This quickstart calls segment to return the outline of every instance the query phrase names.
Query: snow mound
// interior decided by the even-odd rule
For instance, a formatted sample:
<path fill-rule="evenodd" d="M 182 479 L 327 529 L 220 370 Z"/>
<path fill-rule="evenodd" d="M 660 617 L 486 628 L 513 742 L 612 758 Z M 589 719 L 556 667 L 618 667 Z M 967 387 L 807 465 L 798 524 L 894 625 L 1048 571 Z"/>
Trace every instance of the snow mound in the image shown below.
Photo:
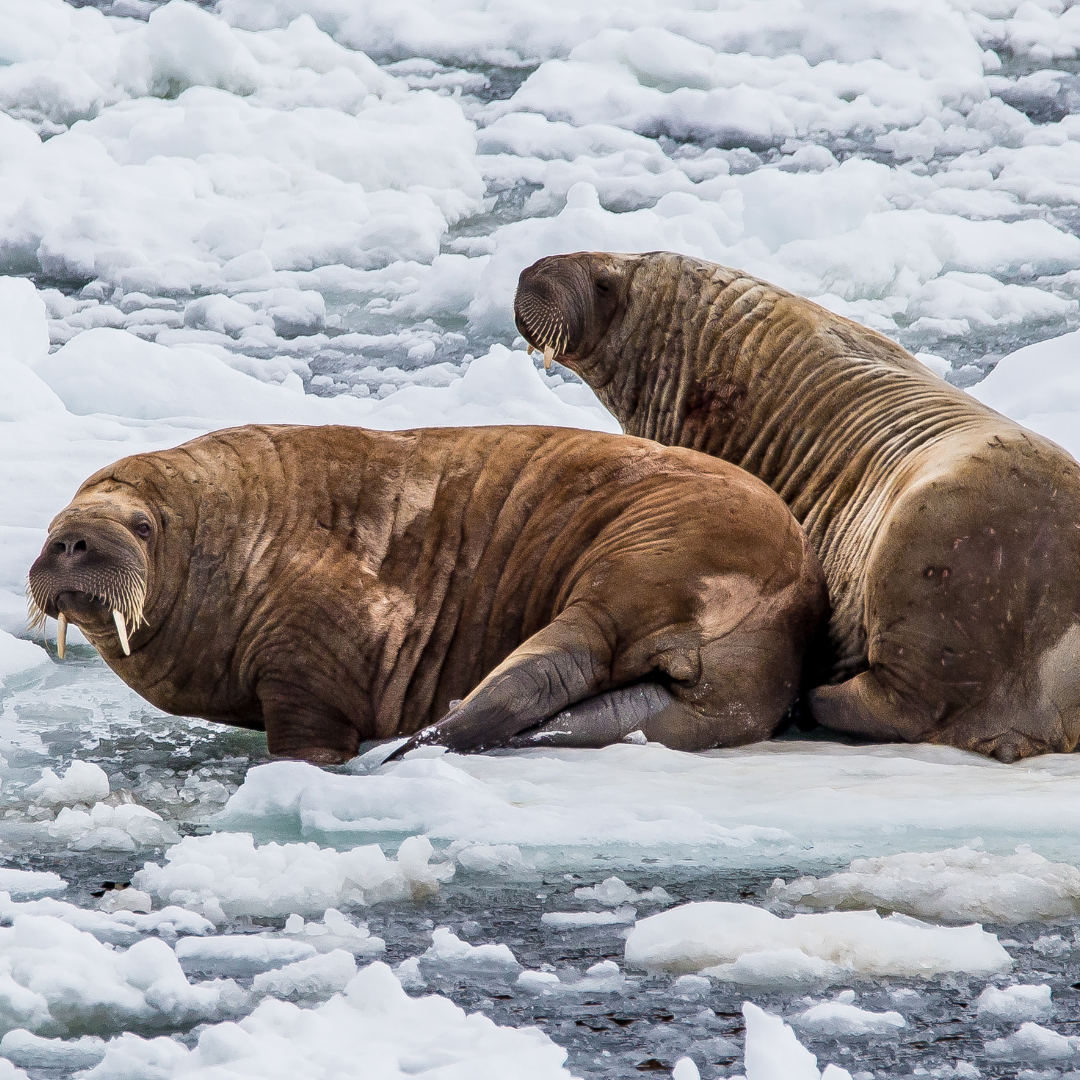
<path fill-rule="evenodd" d="M 727 981 L 746 981 L 747 963 L 769 965 L 770 981 L 812 978 L 835 978 L 854 973 L 870 976 L 934 977 L 950 971 L 987 974 L 1007 970 L 1013 962 L 994 936 L 977 925 L 953 928 L 933 927 L 898 914 L 885 919 L 870 911 L 800 915 L 784 920 L 759 907 L 734 903 L 708 902 L 686 904 L 638 921 L 627 938 L 625 952 L 627 963 L 651 970 L 701 973 Z"/>
<path fill-rule="evenodd" d="M 127 1080 L 131 1077 L 152 1075 L 160 1080 L 207 1080 L 221 1076 L 223 1066 L 235 1075 L 282 1078 L 302 1076 L 310 1080 L 355 1080 L 385 1072 L 391 1076 L 402 1061 L 410 1075 L 438 1072 L 478 1080 L 571 1080 L 562 1065 L 567 1053 L 536 1028 L 502 1028 L 481 1014 L 467 1014 L 441 995 L 410 999 L 387 965 L 377 961 L 356 974 L 341 993 L 312 1010 L 282 1001 L 264 1000 L 251 1015 L 238 1022 L 206 1026 L 193 1050 L 169 1039 L 150 1040 L 127 1034 L 109 1044 L 103 1062 L 87 1075 L 87 1080 Z"/>
<path fill-rule="evenodd" d="M 1080 870 L 1071 865 L 1051 862 L 1029 850 L 1018 850 L 1014 855 L 998 856 L 964 847 L 929 853 L 906 853 L 853 861 L 847 870 L 822 878 L 802 877 L 787 885 L 779 878 L 767 892 L 770 899 L 817 909 L 855 909 L 876 908 L 944 922 L 966 922 L 974 920 L 1006 924 L 1065 917 L 1080 912 Z"/>
<path fill-rule="evenodd" d="M 19 915 L 11 927 L 0 928 L 0 1026 L 6 1031 L 22 1027 L 36 1034 L 65 1035 L 161 1026 L 178 1026 L 230 1016 L 245 1006 L 248 994 L 231 981 L 194 985 L 188 982 L 172 949 L 160 939 L 147 938 L 123 952 L 115 951 L 89 934 L 51 916 Z"/>
<path fill-rule="evenodd" d="M 454 873 L 452 863 L 428 864 L 434 849 L 425 837 L 412 837 L 402 842 L 396 861 L 388 860 L 378 845 L 369 845 L 342 852 L 321 848 L 315 843 L 256 845 L 250 833 L 215 833 L 207 836 L 187 837 L 166 852 L 164 866 L 151 862 L 135 875 L 132 883 L 162 901 L 194 909 L 219 924 L 239 915 L 263 917 L 322 914 L 329 907 L 351 903 L 362 904 L 429 895 Z"/>
<path fill-rule="evenodd" d="M 1045 983 L 1038 985 L 1014 985 L 999 989 L 988 985 L 974 1002 L 979 1012 L 1009 1022 L 1041 1020 L 1051 1016 L 1055 1010 L 1051 997 L 1051 987 Z"/>

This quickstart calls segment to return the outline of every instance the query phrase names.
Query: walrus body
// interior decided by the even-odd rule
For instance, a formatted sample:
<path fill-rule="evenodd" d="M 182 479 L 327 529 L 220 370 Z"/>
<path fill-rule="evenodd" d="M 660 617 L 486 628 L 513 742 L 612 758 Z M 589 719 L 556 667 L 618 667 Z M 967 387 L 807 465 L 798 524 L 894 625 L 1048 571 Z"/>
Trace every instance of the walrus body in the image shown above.
<path fill-rule="evenodd" d="M 516 303 L 517 325 L 528 341 L 582 376 L 629 434 L 695 449 L 737 464 L 765 481 L 784 499 L 809 536 L 826 574 L 831 604 L 828 653 L 810 702 L 815 718 L 825 726 L 878 739 L 942 742 L 1008 760 L 1046 751 L 1072 751 L 1080 736 L 1080 467 L 1067 453 L 942 381 L 890 339 L 734 269 L 668 253 L 633 255 L 581 253 L 543 259 L 522 273 Z"/>
<path fill-rule="evenodd" d="M 270 752 L 325 763 L 348 760 L 363 740 L 409 734 L 445 718 L 421 738 L 465 750 L 515 744 L 604 745 L 637 730 L 677 748 L 733 745 L 769 737 L 797 695 L 803 651 L 826 610 L 823 577 L 805 537 L 784 505 L 765 485 L 723 462 L 641 440 L 548 428 L 435 429 L 388 433 L 341 427 L 246 427 L 209 435 L 172 450 L 126 458 L 90 477 L 56 520 L 30 575 L 30 594 L 41 613 L 76 621 L 122 680 L 163 710 L 266 730 Z"/>

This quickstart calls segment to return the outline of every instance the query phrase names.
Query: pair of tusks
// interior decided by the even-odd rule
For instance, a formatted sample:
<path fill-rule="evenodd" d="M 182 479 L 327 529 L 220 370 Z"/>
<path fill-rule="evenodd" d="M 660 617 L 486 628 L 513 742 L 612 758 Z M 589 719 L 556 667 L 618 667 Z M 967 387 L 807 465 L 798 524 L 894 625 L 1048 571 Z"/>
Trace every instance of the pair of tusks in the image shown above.
<path fill-rule="evenodd" d="M 130 656 L 131 652 L 128 638 L 125 617 L 121 611 L 114 609 L 112 615 L 123 651 L 126 656 Z M 66 653 L 66 638 L 68 621 L 63 613 L 59 613 L 57 617 L 57 650 L 58 658 L 64 660 Z"/>
<path fill-rule="evenodd" d="M 555 354 L 554 348 L 550 345 L 544 347 L 543 352 L 545 370 L 550 370 Z M 526 354 L 530 355 L 535 351 L 535 347 L 529 343 Z"/>

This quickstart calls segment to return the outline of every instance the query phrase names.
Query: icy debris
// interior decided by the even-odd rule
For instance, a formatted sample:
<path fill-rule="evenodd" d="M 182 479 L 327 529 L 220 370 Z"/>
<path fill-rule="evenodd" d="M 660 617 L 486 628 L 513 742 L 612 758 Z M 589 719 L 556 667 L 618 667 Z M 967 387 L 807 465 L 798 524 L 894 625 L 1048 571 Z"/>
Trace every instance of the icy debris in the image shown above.
<path fill-rule="evenodd" d="M 529 878 L 535 876 L 535 867 L 522 854 L 518 846 L 507 844 L 472 843 L 468 841 L 456 841 L 448 846 L 444 854 L 469 871 L 518 878 Z"/>
<path fill-rule="evenodd" d="M 213 931 L 213 924 L 198 914 L 176 906 L 168 906 L 156 912 L 145 914 L 128 911 L 109 913 L 91 910 L 51 898 L 45 898 L 23 902 L 12 901 L 6 893 L 0 892 L 0 919 L 7 925 L 21 915 L 44 916 L 61 921 L 79 930 L 88 932 L 102 942 L 112 945 L 130 945 L 144 935 L 155 933 L 162 938 L 173 940 L 180 935 L 202 935 Z"/>
<path fill-rule="evenodd" d="M 789 884 L 777 878 L 767 894 L 770 899 L 814 908 L 851 909 L 876 908 L 944 922 L 984 921 L 994 923 L 1013 923 L 1058 918 L 1080 912 L 1080 870 L 1066 863 L 1054 863 L 1028 850 L 1019 849 L 1014 855 L 1002 856 L 964 847 L 929 853 L 908 853 L 854 860 L 848 870 L 821 878 L 801 877 Z"/>
<path fill-rule="evenodd" d="M 166 852 L 166 865 L 150 862 L 134 876 L 133 883 L 160 900 L 189 907 L 219 924 L 239 915 L 262 917 L 322 914 L 330 907 L 430 895 L 455 872 L 452 863 L 428 864 L 434 849 L 425 837 L 410 837 L 401 843 L 396 861 L 388 860 L 378 845 L 369 845 L 340 852 L 311 843 L 255 845 L 251 834 L 218 832 L 207 836 L 187 837 Z"/>
<path fill-rule="evenodd" d="M 1029 1021 L 1022 1024 L 1016 1032 L 1004 1038 L 993 1040 L 986 1044 L 984 1050 L 987 1056 L 1003 1060 L 1039 1063 L 1069 1059 L 1080 1053 L 1080 1037 L 1063 1035 Z"/>
<path fill-rule="evenodd" d="M 97 909 L 110 913 L 118 911 L 126 911 L 147 914 L 152 911 L 152 899 L 149 894 L 133 888 L 114 888 L 106 891 L 99 901 Z"/>
<path fill-rule="evenodd" d="M 413 956 L 402 961 L 393 969 L 395 975 L 405 989 L 423 989 L 427 984 L 421 972 L 420 967 L 419 957 Z"/>
<path fill-rule="evenodd" d="M 994 936 L 977 925 L 949 928 L 930 926 L 899 914 L 884 919 L 870 911 L 800 915 L 784 920 L 763 909 L 746 904 L 709 902 L 685 904 L 638 921 L 626 939 L 626 962 L 649 969 L 700 973 L 727 981 L 742 981 L 743 973 L 761 975 L 762 968 L 739 968 L 740 964 L 760 962 L 766 965 L 764 973 L 776 979 L 837 978 L 856 972 L 868 975 L 891 975 L 930 978 L 950 971 L 988 974 L 1007 970 L 1013 962 Z"/>
<path fill-rule="evenodd" d="M 14 636 L 4 630 L 0 630 L 0 689 L 11 678 L 39 667 L 43 668 L 50 663 L 49 654 L 37 644 Z M 0 360 L 0 371 L 4 367 Z M 42 386 L 41 391 L 48 389 Z M 0 420 L 4 418 L 0 413 Z"/>
<path fill-rule="evenodd" d="M 152 1075 L 158 1080 L 183 1077 L 192 1080 L 211 1080 L 225 1064 L 234 1075 L 269 1077 L 302 1077 L 318 1080 L 371 1076 L 377 1067 L 392 1073 L 403 1065 L 411 1076 L 438 1071 L 483 1080 L 498 1080 L 511 1075 L 517 1080 L 570 1080 L 562 1066 L 567 1052 L 534 1027 L 503 1028 L 479 1013 L 468 1015 L 446 998 L 435 995 L 410 999 L 387 965 L 375 961 L 352 978 L 342 993 L 313 1009 L 275 1000 L 264 1000 L 251 1015 L 235 1024 L 216 1024 L 203 1029 L 193 1050 L 171 1040 L 150 1040 L 128 1035 L 109 1043 L 104 1061 L 85 1080 L 121 1080 Z"/>
<path fill-rule="evenodd" d="M 92 805 L 106 798 L 110 792 L 109 780 L 103 769 L 95 763 L 77 760 L 72 761 L 61 778 L 50 768 L 43 769 L 39 780 L 26 788 L 26 795 L 35 799 L 39 805 L 52 806 L 70 806 L 77 803 Z"/>
<path fill-rule="evenodd" d="M 356 923 L 335 908 L 327 908 L 321 922 L 305 922 L 302 917 L 294 913 L 286 921 L 283 934 L 296 936 L 320 953 L 343 950 L 356 957 L 371 959 L 385 952 L 385 940 L 371 934 L 366 923 Z"/>
<path fill-rule="evenodd" d="M 691 1058 L 684 1056 L 677 1060 L 672 1070 L 672 1080 L 700 1080 L 700 1073 L 696 1065 Z"/>
<path fill-rule="evenodd" d="M 744 1080 L 851 1080 L 850 1074 L 845 1070 L 830 1064 L 820 1073 L 817 1067 L 817 1058 L 799 1042 L 793 1030 L 779 1017 L 766 1012 L 750 1002 L 744 1002 L 742 1009 L 746 1027 L 744 1058 L 745 1070 Z"/>
<path fill-rule="evenodd" d="M 986 1014 L 1005 1021 L 1032 1021 L 1046 1019 L 1054 1013 L 1054 1005 L 1051 999 L 1051 988 L 1048 984 L 1032 985 L 1018 984 L 999 989 L 988 985 L 974 1002 L 980 1014 Z"/>
<path fill-rule="evenodd" d="M 0 1041 L 0 1055 L 18 1067 L 37 1069 L 73 1070 L 90 1068 L 99 1063 L 105 1056 L 105 1041 L 95 1036 L 86 1036 L 73 1040 L 40 1037 L 18 1027 L 7 1032 Z"/>
<path fill-rule="evenodd" d="M 545 925 L 557 930 L 563 930 L 610 925 L 619 925 L 634 922 L 637 915 L 636 908 L 625 906 L 612 911 L 594 912 L 544 912 L 541 917 L 541 922 Z"/>
<path fill-rule="evenodd" d="M 153 1026 L 179 1026 L 233 1015 L 247 1005 L 247 993 L 231 981 L 194 985 L 188 982 L 172 949 L 158 938 L 146 938 L 120 953 L 65 922 L 49 916 L 20 915 L 11 927 L 0 929 L 0 1025 L 5 1031 L 21 1027 L 37 1034 L 66 1035 Z"/>
<path fill-rule="evenodd" d="M 326 953 L 285 965 L 275 970 L 263 972 L 255 976 L 252 985 L 253 992 L 288 999 L 307 999 L 327 996 L 344 990 L 357 971 L 355 958 L 351 953 L 342 949 L 335 949 Z"/>
<path fill-rule="evenodd" d="M 19 897 L 36 897 L 56 894 L 64 891 L 67 887 L 67 882 L 56 873 L 43 871 L 29 871 L 6 867 L 0 869 L 0 891 Z"/>
<path fill-rule="evenodd" d="M 672 992 L 677 996 L 692 999 L 710 991 L 712 983 L 709 979 L 698 975 L 684 974 L 675 979 L 672 985 Z"/>
<path fill-rule="evenodd" d="M 565 978 L 554 972 L 541 970 L 526 970 L 521 972 L 515 982 L 518 987 L 529 992 L 541 995 L 555 993 L 623 993 L 638 986 L 638 980 L 628 978 L 614 961 L 606 960 L 594 964 L 588 968 L 583 976 L 578 976 L 574 971 L 564 972 Z"/>
<path fill-rule="evenodd" d="M 616 876 L 612 876 L 595 886 L 574 889 L 575 898 L 582 900 L 593 900 L 605 906 L 615 907 L 635 903 L 671 904 L 674 900 L 662 887 L 656 886 L 640 894 Z"/>
<path fill-rule="evenodd" d="M 98 801 L 89 812 L 64 806 L 47 828 L 50 836 L 67 843 L 74 851 L 98 850 L 128 852 L 134 851 L 139 847 L 161 847 L 179 842 L 180 834 L 175 827 L 148 808 L 135 803 L 124 803 L 114 806 Z"/>
<path fill-rule="evenodd" d="M 448 927 L 438 927 L 432 933 L 433 944 L 420 956 L 421 963 L 452 967 L 495 969 L 514 971 L 520 970 L 521 966 L 511 949 L 505 944 L 488 943 L 475 946 L 458 938 Z"/>
<path fill-rule="evenodd" d="M 1039 955 L 1049 957 L 1057 957 L 1069 952 L 1074 948 L 1075 942 L 1063 939 L 1061 935 L 1056 934 L 1052 935 L 1041 935 L 1031 945 L 1032 950 Z"/>
<path fill-rule="evenodd" d="M 206 975 L 248 976 L 318 955 L 316 949 L 307 943 L 269 937 L 265 935 L 240 935 L 188 937 L 176 942 L 174 950 L 184 970 Z"/>
<path fill-rule="evenodd" d="M 900 1013 L 893 1011 L 880 1013 L 864 1010 L 850 1003 L 839 1001 L 821 1002 L 811 1007 L 791 1020 L 792 1026 L 817 1034 L 836 1037 L 848 1037 L 874 1034 L 879 1035 L 892 1034 L 907 1024 Z"/>

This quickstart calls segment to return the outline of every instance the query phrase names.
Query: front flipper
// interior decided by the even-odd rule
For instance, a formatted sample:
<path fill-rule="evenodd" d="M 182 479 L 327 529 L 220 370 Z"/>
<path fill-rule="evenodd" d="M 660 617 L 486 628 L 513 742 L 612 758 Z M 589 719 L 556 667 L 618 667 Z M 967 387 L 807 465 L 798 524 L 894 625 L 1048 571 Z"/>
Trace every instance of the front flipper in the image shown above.
<path fill-rule="evenodd" d="M 642 683 L 603 693 L 573 706 L 535 728 L 510 739 L 506 745 L 514 748 L 549 747 L 601 748 L 621 741 L 632 732 L 647 729 L 650 721 L 657 719 L 668 709 L 681 708 L 667 689 L 657 683 Z"/>
<path fill-rule="evenodd" d="M 611 648 L 597 623 L 579 606 L 569 609 L 518 647 L 462 701 L 454 706 L 441 721 L 419 732 L 386 759 L 395 760 L 420 745 L 442 745 L 458 752 L 476 752 L 508 745 L 511 738 L 554 717 L 572 705 L 605 691 L 611 664 Z"/>

